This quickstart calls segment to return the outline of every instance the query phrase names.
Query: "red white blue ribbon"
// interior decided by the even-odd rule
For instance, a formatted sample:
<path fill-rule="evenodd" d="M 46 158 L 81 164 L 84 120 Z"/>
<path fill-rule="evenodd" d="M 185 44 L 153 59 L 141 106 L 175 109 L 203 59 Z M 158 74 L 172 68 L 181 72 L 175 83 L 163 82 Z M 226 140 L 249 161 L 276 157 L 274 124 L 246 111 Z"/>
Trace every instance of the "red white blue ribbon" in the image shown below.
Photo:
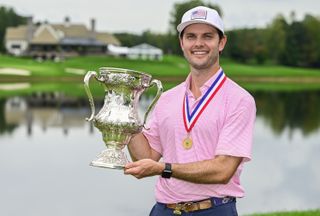
<path fill-rule="evenodd" d="M 222 69 L 221 71 L 209 88 L 202 97 L 197 105 L 191 114 L 190 111 L 188 100 L 188 96 L 186 94 L 185 96 L 183 104 L 183 113 L 184 125 L 187 132 L 189 133 L 192 129 L 200 116 L 210 102 L 223 85 L 227 77 L 226 76 L 223 71 Z"/>

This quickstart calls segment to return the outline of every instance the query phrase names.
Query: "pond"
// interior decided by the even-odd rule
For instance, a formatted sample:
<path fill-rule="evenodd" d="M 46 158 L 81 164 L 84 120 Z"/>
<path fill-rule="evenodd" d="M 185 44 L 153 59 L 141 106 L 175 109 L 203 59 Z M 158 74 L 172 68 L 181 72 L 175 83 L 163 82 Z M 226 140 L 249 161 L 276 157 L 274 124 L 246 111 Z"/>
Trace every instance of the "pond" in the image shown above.
<path fill-rule="evenodd" d="M 34 92 L 19 96 L 12 94 L 0 98 L 0 171 L 1 175 L 0 186 L 0 215 L 16 216 L 20 215 L 29 216 L 103 216 L 107 215 L 126 216 L 137 216 L 148 215 L 150 209 L 154 202 L 154 186 L 156 181 L 155 177 L 138 180 L 130 176 L 125 176 L 122 171 L 91 167 L 89 164 L 104 147 L 100 133 L 83 119 L 89 116 L 89 106 L 86 97 L 66 94 L 55 90 L 48 92 Z M 319 170 L 320 158 L 320 91 L 277 92 L 252 91 L 256 101 L 258 109 L 254 137 L 253 160 L 247 164 L 243 172 L 241 181 L 246 190 L 246 197 L 238 200 L 238 208 L 240 215 L 258 212 L 264 212 L 284 210 L 299 210 L 320 208 L 318 196 L 320 192 L 320 174 Z M 151 100 L 152 96 L 146 96 L 141 99 L 140 113 L 144 112 Z M 102 104 L 101 98 L 98 104 Z"/>

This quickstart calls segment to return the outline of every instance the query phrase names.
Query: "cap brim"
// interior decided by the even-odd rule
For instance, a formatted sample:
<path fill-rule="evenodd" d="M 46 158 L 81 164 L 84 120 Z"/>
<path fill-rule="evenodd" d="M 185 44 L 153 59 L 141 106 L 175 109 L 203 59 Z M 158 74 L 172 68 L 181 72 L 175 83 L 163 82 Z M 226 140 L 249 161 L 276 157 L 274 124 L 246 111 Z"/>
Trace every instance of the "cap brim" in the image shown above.
<path fill-rule="evenodd" d="M 198 23 L 203 24 L 207 24 L 211 26 L 212 26 L 220 31 L 224 34 L 224 31 L 217 27 L 218 26 L 213 25 L 210 23 L 204 20 L 193 20 L 189 21 L 186 21 L 188 22 L 180 23 L 177 27 L 177 31 L 178 29 L 179 34 L 188 26 L 192 24 L 196 24 Z"/>

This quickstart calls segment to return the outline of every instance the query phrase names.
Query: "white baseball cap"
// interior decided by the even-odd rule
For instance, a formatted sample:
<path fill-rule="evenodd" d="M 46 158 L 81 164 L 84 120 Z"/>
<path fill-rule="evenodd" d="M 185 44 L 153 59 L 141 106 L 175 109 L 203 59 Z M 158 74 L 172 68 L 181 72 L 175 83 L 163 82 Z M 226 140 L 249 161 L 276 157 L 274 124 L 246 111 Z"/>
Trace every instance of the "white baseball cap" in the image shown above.
<path fill-rule="evenodd" d="M 183 16 L 182 17 L 181 22 L 177 27 L 179 34 L 189 25 L 197 23 L 202 23 L 210 25 L 221 31 L 224 35 L 224 29 L 222 20 L 220 16 L 216 10 L 206 7 L 202 6 L 198 6 L 196 7 L 191 9 L 185 12 Z"/>

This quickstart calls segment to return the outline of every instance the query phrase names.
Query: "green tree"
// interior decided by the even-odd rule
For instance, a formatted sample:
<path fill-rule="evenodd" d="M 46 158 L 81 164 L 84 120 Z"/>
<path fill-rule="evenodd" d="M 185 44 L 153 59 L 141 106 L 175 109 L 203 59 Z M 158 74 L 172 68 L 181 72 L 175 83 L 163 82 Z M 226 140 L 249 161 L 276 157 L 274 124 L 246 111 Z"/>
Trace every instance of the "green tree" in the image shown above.
<path fill-rule="evenodd" d="M 275 19 L 272 25 L 268 29 L 269 34 L 268 39 L 268 48 L 271 59 L 276 59 L 278 63 L 291 66 L 308 67 L 320 67 L 320 20 L 310 15 L 306 15 L 303 21 L 298 21 L 294 18 L 291 18 L 292 21 L 290 25 L 286 23 L 283 17 Z"/>
<path fill-rule="evenodd" d="M 3 6 L 0 6 L 0 52 L 4 52 L 5 51 L 4 42 L 4 37 L 7 26 L 8 27 L 21 25 L 19 24 L 25 24 L 27 20 L 26 21 L 26 17 L 23 17 L 15 13 L 15 11 L 11 8 L 7 8 Z"/>
<path fill-rule="evenodd" d="M 315 67 L 320 67 L 320 19 L 317 18 L 310 15 L 306 15 L 302 23 L 306 31 L 305 33 L 307 38 L 308 42 L 304 44 L 302 44 L 303 48 L 303 59 L 301 60 L 305 61 L 306 65 L 306 66 Z"/>
<path fill-rule="evenodd" d="M 141 35 L 128 33 L 116 33 L 114 34 L 116 38 L 120 41 L 122 46 L 132 47 L 133 46 L 141 43 L 142 42 L 141 37 Z"/>
<path fill-rule="evenodd" d="M 272 22 L 266 29 L 266 43 L 267 53 L 269 57 L 269 59 L 273 60 L 276 63 L 280 63 L 286 51 L 286 42 L 288 27 L 289 27 L 285 19 L 282 15 L 279 15 L 274 18 Z"/>
<path fill-rule="evenodd" d="M 306 29 L 301 22 L 293 22 L 290 26 L 287 33 L 286 44 L 286 51 L 281 62 L 282 63 L 286 65 L 293 66 L 302 66 L 300 67 L 306 66 L 306 64 L 304 54 L 304 45 L 305 43 L 309 43 L 308 38 L 306 34 Z"/>
<path fill-rule="evenodd" d="M 226 45 L 223 51 L 223 56 L 226 57 L 242 61 L 242 57 L 240 44 L 240 38 L 238 33 L 234 30 L 235 31 L 230 31 L 226 32 L 226 33 L 228 40 Z"/>
<path fill-rule="evenodd" d="M 120 41 L 123 47 L 124 46 L 130 47 L 143 43 L 147 43 L 162 49 L 165 52 L 163 53 L 167 53 L 171 54 L 172 52 L 172 43 L 171 39 L 174 38 L 169 34 L 160 34 L 152 33 L 152 32 L 148 30 L 139 35 L 138 34 L 122 33 L 116 33 L 114 34 Z"/>
<path fill-rule="evenodd" d="M 267 52 L 265 34 L 265 29 L 257 29 L 238 29 L 226 32 L 227 38 L 228 36 L 228 41 L 224 51 L 224 56 L 231 58 L 244 63 L 251 62 L 257 63 L 259 64 L 263 64 L 267 58 Z"/>

